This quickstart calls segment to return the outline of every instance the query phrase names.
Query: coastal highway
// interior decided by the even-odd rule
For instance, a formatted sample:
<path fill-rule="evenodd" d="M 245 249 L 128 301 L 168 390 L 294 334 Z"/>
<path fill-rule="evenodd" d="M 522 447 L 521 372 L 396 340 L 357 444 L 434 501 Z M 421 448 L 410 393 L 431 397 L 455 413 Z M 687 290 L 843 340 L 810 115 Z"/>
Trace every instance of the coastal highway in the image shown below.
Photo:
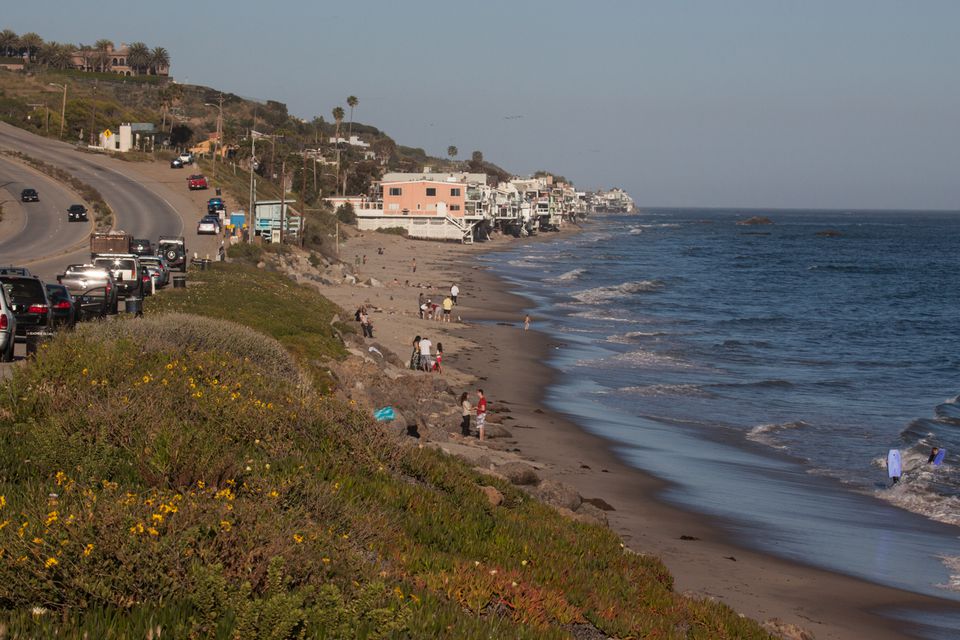
<path fill-rule="evenodd" d="M 74 176 L 97 189 L 116 214 L 115 228 L 155 241 L 159 235 L 183 235 L 184 221 L 180 212 L 169 200 L 166 188 L 148 184 L 138 178 L 135 163 L 127 163 L 100 154 L 84 152 L 69 144 L 37 136 L 0 122 L 0 148 L 19 151 L 65 170 Z M 69 263 L 89 260 L 89 251 L 85 246 L 71 253 L 47 257 L 57 252 L 57 246 L 70 246 L 65 237 L 53 239 L 48 235 L 45 240 L 27 237 L 24 231 L 5 241 L 0 249 L 0 262 L 6 263 L 25 254 L 19 244 L 29 242 L 36 252 L 34 260 L 26 265 L 43 278 L 51 279 Z M 37 187 L 41 197 L 41 205 L 44 198 L 43 188 Z M 16 194 L 19 200 L 19 189 Z"/>
<path fill-rule="evenodd" d="M 83 202 L 79 196 L 55 180 L 30 167 L 0 154 L 0 201 L 4 201 L 4 219 L 0 226 L 0 265 L 26 265 L 37 260 L 56 257 L 61 259 L 78 248 L 87 246 L 87 238 L 93 227 L 92 221 L 68 223 L 66 210 L 71 204 Z M 40 201 L 24 203 L 20 201 L 21 190 L 28 187 L 38 190 Z"/>

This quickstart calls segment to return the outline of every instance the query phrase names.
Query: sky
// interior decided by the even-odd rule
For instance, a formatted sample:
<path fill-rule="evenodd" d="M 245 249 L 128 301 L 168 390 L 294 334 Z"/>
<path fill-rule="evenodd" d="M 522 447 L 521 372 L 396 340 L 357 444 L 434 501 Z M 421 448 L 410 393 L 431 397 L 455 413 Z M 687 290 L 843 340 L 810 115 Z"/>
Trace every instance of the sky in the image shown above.
<path fill-rule="evenodd" d="M 172 75 L 180 82 L 206 85 L 248 97 L 285 102 L 294 116 L 331 118 L 330 111 L 354 94 L 359 100 L 354 119 L 379 127 L 398 142 L 442 157 L 453 144 L 464 159 L 476 150 L 509 171 L 523 175 L 542 169 L 565 175 L 582 189 L 625 187 L 641 205 L 763 208 L 960 209 L 960 49 L 958 0 L 482 0 L 354 0 L 335 3 L 312 0 L 172 0 L 159 4 L 33 0 L 4 6 L 0 28 L 36 32 L 48 40 L 89 44 L 101 38 L 166 47 L 172 56 Z"/>

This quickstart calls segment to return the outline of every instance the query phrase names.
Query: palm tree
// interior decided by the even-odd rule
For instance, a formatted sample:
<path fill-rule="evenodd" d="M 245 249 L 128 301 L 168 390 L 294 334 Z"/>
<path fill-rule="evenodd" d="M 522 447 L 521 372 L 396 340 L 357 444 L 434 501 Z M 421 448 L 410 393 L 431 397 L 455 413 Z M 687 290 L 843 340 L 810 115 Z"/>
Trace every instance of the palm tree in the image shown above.
<path fill-rule="evenodd" d="M 162 47 L 155 47 L 150 54 L 150 64 L 155 75 L 159 74 L 161 69 L 169 70 L 170 58 L 168 51 Z"/>
<path fill-rule="evenodd" d="M 455 159 L 458 153 L 458 150 L 456 146 L 450 145 L 452 146 L 448 146 L 447 150 L 447 154 L 451 159 L 451 160 Z"/>
<path fill-rule="evenodd" d="M 99 64 L 99 68 L 100 72 L 104 72 L 110 63 L 110 54 L 114 47 L 114 45 L 112 41 L 108 39 L 100 39 L 93 45 L 96 52 L 95 58 L 95 62 Z"/>
<path fill-rule="evenodd" d="M 145 43 L 138 41 L 129 45 L 127 56 L 127 66 L 131 67 L 138 76 L 150 66 L 151 60 L 151 54 L 149 48 Z"/>
<path fill-rule="evenodd" d="M 345 114 L 343 108 L 338 106 L 332 110 L 332 115 L 336 123 L 335 136 L 334 138 L 337 150 L 336 169 L 336 183 L 339 187 L 340 160 L 340 126 Z"/>
<path fill-rule="evenodd" d="M 33 32 L 30 32 L 20 36 L 19 40 L 20 48 L 25 51 L 28 62 L 33 62 L 35 57 L 44 43 L 43 39 L 38 34 Z"/>
<path fill-rule="evenodd" d="M 358 98 L 352 95 L 347 98 L 346 102 L 350 108 L 350 115 L 349 128 L 348 139 L 352 139 L 352 131 L 353 115 L 354 109 L 358 104 Z"/>
<path fill-rule="evenodd" d="M 15 32 L 9 29 L 5 29 L 0 34 L 0 55 L 5 56 L 12 56 L 19 48 L 19 37 Z"/>

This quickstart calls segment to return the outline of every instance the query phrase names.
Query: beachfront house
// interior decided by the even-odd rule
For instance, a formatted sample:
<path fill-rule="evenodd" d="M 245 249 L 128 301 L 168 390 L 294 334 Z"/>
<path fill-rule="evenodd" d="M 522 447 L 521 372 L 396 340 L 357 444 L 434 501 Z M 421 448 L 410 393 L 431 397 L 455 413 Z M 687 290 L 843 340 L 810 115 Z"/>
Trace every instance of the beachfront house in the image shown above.
<path fill-rule="evenodd" d="M 390 228 L 403 228 L 409 237 L 425 239 L 448 240 L 471 243 L 490 230 L 486 224 L 492 217 L 492 197 L 486 174 L 460 172 L 444 173 L 425 171 L 418 173 L 386 173 L 379 183 L 379 198 L 368 201 L 352 202 L 359 230 L 372 230 Z"/>

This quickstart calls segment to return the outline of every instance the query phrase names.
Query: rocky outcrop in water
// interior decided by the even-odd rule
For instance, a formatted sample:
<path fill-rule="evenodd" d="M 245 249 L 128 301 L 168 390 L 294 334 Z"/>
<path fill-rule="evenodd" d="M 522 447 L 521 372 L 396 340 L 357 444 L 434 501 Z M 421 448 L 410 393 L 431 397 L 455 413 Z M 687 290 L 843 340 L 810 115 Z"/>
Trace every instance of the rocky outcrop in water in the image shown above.
<path fill-rule="evenodd" d="M 755 216 L 750 218 L 738 221 L 736 224 L 739 225 L 767 225 L 774 224 L 772 220 L 766 217 L 762 216 Z"/>

